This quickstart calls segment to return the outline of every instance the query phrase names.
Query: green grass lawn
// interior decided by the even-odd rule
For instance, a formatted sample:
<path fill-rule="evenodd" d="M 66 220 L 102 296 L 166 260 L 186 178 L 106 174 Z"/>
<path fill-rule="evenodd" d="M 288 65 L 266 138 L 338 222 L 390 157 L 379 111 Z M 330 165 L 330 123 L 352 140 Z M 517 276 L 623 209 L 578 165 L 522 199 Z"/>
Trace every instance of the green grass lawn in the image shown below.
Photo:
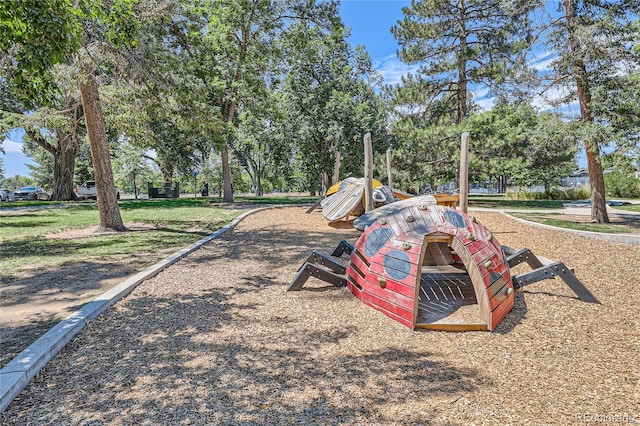
<path fill-rule="evenodd" d="M 614 209 L 625 210 L 627 211 L 640 212 L 640 203 L 636 204 L 628 205 L 621 206 L 618 206 L 614 207 Z"/>
<path fill-rule="evenodd" d="M 207 198 L 192 199 L 125 201 L 119 202 L 122 218 L 125 224 L 131 223 L 146 224 L 145 229 L 129 232 L 94 235 L 89 234 L 80 238 L 68 238 L 73 230 L 95 227 L 99 224 L 97 205 L 93 203 L 85 203 L 78 205 L 68 205 L 64 208 L 31 209 L 10 211 L 3 210 L 0 216 L 0 276 L 10 276 L 19 270 L 45 267 L 52 268 L 76 262 L 115 260 L 140 258 L 145 264 L 151 264 L 168 252 L 187 246 L 220 228 L 249 208 L 245 207 L 214 206 Z M 19 203 L 20 207 L 27 207 L 27 203 Z"/>
<path fill-rule="evenodd" d="M 586 222 L 580 222 L 565 218 L 562 214 L 544 213 L 538 213 L 512 212 L 511 215 L 519 218 L 552 226 L 576 230 L 585 231 L 616 234 L 617 233 L 637 233 L 637 230 L 629 226 L 618 224 L 601 224 Z"/>
<path fill-rule="evenodd" d="M 19 270 L 45 267 L 51 268 L 77 262 L 118 260 L 125 259 L 130 262 L 137 259 L 146 264 L 151 264 L 168 253 L 189 245 L 219 229 L 236 217 L 252 207 L 246 204 L 299 204 L 316 202 L 316 197 L 270 196 L 266 197 L 236 197 L 237 204 L 222 204 L 218 198 L 191 198 L 140 200 L 120 200 L 119 205 L 122 218 L 125 224 L 135 223 L 144 225 L 144 230 L 96 235 L 89 233 L 81 238 L 68 238 L 73 230 L 95 227 L 100 223 L 96 202 L 33 202 L 3 203 L 0 213 L 0 276 L 10 276 Z M 12 210 L 10 206 L 28 208 Z"/>

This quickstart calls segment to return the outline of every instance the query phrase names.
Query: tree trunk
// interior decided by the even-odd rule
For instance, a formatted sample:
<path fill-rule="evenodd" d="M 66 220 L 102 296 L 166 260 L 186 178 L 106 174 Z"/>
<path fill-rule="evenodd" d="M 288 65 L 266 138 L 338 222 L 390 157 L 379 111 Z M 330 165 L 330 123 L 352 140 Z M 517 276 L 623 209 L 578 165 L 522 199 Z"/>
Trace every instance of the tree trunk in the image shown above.
<path fill-rule="evenodd" d="M 103 114 L 99 97 L 98 86 L 92 71 L 88 70 L 85 81 L 79 83 L 87 131 L 93 163 L 100 223 L 98 230 L 102 231 L 107 230 L 124 231 L 128 230 L 123 223 L 119 209 L 110 158 Z"/>
<path fill-rule="evenodd" d="M 62 201 L 67 201 L 76 199 L 74 191 L 74 182 L 73 182 L 75 166 L 76 147 L 75 143 L 63 142 L 59 135 L 58 146 L 58 151 L 54 158 L 54 169 L 53 184 L 51 200 Z"/>
<path fill-rule="evenodd" d="M 341 155 L 340 151 L 336 151 L 336 153 L 334 165 L 334 171 L 333 175 L 332 184 L 335 184 L 339 182 L 341 162 Z"/>
<path fill-rule="evenodd" d="M 138 197 L 138 193 L 137 182 L 136 175 L 134 175 L 133 178 L 133 183 L 134 197 L 137 201 Z"/>
<path fill-rule="evenodd" d="M 31 130 L 27 130 L 28 137 L 52 155 L 54 159 L 54 167 L 53 184 L 51 200 L 60 201 L 74 200 L 76 197 L 74 191 L 74 184 L 73 180 L 75 165 L 75 157 L 77 150 L 77 144 L 72 134 L 66 134 L 56 130 L 57 145 L 53 145 L 36 132 Z"/>
<path fill-rule="evenodd" d="M 597 145 L 590 147 L 586 146 L 587 161 L 590 181 L 591 195 L 591 201 L 592 205 L 591 210 L 591 220 L 597 223 L 608 223 L 610 222 L 606 208 L 606 201 L 603 169 L 599 157 L 599 150 Z"/>
<path fill-rule="evenodd" d="M 256 177 L 257 181 L 256 194 L 258 197 L 262 197 L 264 193 L 263 189 L 261 176 L 259 172 Z"/>
<path fill-rule="evenodd" d="M 587 163 L 589 172 L 591 195 L 591 220 L 597 223 L 608 223 L 610 222 L 606 208 L 605 189 L 604 179 L 602 166 L 599 157 L 599 148 L 596 141 L 585 141 L 585 147 L 587 158 Z M 591 99 L 590 88 L 588 84 L 586 67 L 583 61 L 580 57 L 574 57 L 571 63 L 571 70 L 576 83 L 578 99 L 581 113 L 581 122 L 586 123 L 590 123 L 594 121 L 591 111 L 590 106 Z M 574 0 L 563 0 L 563 4 L 565 15 L 569 46 L 572 52 L 579 52 L 579 42 L 576 37 L 575 32 L 576 7 Z"/>
<path fill-rule="evenodd" d="M 228 145 L 225 143 L 221 150 L 222 173 L 223 187 L 223 202 L 234 203 L 233 195 L 233 191 L 231 177 L 229 161 L 229 154 Z"/>

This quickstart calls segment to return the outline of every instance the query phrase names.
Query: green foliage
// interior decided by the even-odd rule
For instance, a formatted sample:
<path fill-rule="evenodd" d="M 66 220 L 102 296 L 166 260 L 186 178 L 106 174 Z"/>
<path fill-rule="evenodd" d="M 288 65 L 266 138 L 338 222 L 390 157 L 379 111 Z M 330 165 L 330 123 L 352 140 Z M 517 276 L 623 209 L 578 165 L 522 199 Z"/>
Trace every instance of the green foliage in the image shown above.
<path fill-rule="evenodd" d="M 515 194 L 515 199 L 522 200 L 582 200 L 590 198 L 590 193 L 588 189 L 584 188 L 577 189 L 575 188 L 553 188 L 549 191 L 541 192 L 536 192 L 520 191 Z"/>
<path fill-rule="evenodd" d="M 504 176 L 516 178 L 522 175 L 527 166 L 528 157 L 524 154 L 530 144 L 526 133 L 536 126 L 536 111 L 528 105 L 511 106 L 507 105 L 497 105 L 492 110 L 472 115 L 466 124 L 470 131 L 470 181 L 481 182 L 495 177 Z"/>
<path fill-rule="evenodd" d="M 558 115 L 550 112 L 545 112 L 538 115 L 534 126 L 526 133 L 527 145 L 524 153 L 525 159 L 525 167 L 521 174 L 517 177 L 520 184 L 525 185 L 545 185 L 547 188 L 555 184 L 559 184 L 561 179 L 567 176 L 577 168 L 575 159 L 577 151 L 577 138 L 574 127 L 562 121 Z"/>
<path fill-rule="evenodd" d="M 82 43 L 82 31 L 81 22 L 78 18 L 83 15 L 81 8 L 69 0 L 56 0 L 37 2 L 25 0 L 0 1 L 0 51 L 6 52 L 14 58 L 16 65 L 13 76 L 16 85 L 14 89 L 20 89 L 23 101 L 29 101 L 35 98 L 39 98 L 39 94 L 45 92 L 53 82 L 50 72 L 54 65 L 68 61 Z"/>
<path fill-rule="evenodd" d="M 36 184 L 36 183 L 32 178 L 19 175 L 15 175 L 13 176 L 0 179 L 0 188 L 5 188 L 13 191 L 25 186 L 32 186 Z"/>
<path fill-rule="evenodd" d="M 46 151 L 28 137 L 28 135 L 24 135 L 23 152 L 34 160 L 34 164 L 29 164 L 28 167 L 31 170 L 30 175 L 35 185 L 43 187 L 50 191 L 53 185 L 54 165 L 53 157 Z"/>
<path fill-rule="evenodd" d="M 347 30 L 340 26 L 334 26 L 331 32 L 325 32 L 318 26 L 305 22 L 299 22 L 288 30 L 287 48 L 290 71 L 285 80 L 284 94 L 281 98 L 282 109 L 287 111 L 285 133 L 291 142 L 290 156 L 294 158 L 296 170 L 292 174 L 294 185 L 314 191 L 319 190 L 323 172 L 332 177 L 337 151 L 342 156 L 340 177 L 361 176 L 363 172 L 363 136 L 370 131 L 375 150 L 382 153 L 387 149 L 388 139 L 384 125 L 384 111 L 379 99 L 365 79 L 375 80 L 369 55 L 361 49 L 353 50 L 346 42 Z"/>
<path fill-rule="evenodd" d="M 613 168 L 611 172 L 604 175 L 604 178 L 607 191 L 607 196 L 625 198 L 640 198 L 640 179 L 636 177 L 637 169 L 634 164 L 633 159 L 625 155 L 618 155 L 614 154 L 606 157 L 602 160 L 606 163 L 611 163 Z"/>
<path fill-rule="evenodd" d="M 407 63 L 420 65 L 418 80 L 423 80 L 427 97 L 434 100 L 455 94 L 455 109 L 449 114 L 455 114 L 457 123 L 461 123 L 468 115 L 470 96 L 467 85 L 473 83 L 487 85 L 506 99 L 509 86 L 505 83 L 526 71 L 520 46 L 529 28 L 527 17 L 527 3 L 518 1 L 509 3 L 474 0 L 453 3 L 445 0 L 416 0 L 409 6 L 403 8 L 404 18 L 391 29 L 401 47 L 399 58 Z"/>
<path fill-rule="evenodd" d="M 145 183 L 162 180 L 152 169 L 148 161 L 144 156 L 142 149 L 136 147 L 125 140 L 116 146 L 116 152 L 113 161 L 115 183 L 121 192 L 129 193 L 140 192 L 147 189 Z"/>

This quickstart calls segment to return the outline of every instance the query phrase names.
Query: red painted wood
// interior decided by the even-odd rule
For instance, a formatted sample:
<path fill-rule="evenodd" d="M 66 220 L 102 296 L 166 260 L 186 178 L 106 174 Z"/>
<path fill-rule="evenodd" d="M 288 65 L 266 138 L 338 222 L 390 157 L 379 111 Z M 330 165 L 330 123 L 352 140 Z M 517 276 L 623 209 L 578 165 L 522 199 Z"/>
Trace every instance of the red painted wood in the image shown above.
<path fill-rule="evenodd" d="M 413 330 L 414 328 L 413 318 L 408 320 L 407 318 L 385 310 L 363 298 L 359 298 L 363 303 L 371 307 L 380 312 L 388 317 Z"/>
<path fill-rule="evenodd" d="M 413 308 L 409 309 L 406 309 L 398 305 L 392 303 L 371 293 L 366 291 L 364 289 L 360 294 L 360 299 L 366 302 L 375 308 L 386 314 L 388 312 L 400 317 L 411 323 L 413 328 L 413 322 L 414 312 Z"/>
<path fill-rule="evenodd" d="M 350 260 L 350 264 L 348 264 L 347 268 L 351 267 L 356 269 L 362 273 L 362 275 L 366 275 L 367 271 L 368 271 L 368 267 L 360 258 L 357 254 L 353 253 L 351 256 Z M 358 274 L 358 272 L 354 271 L 353 274 Z"/>
<path fill-rule="evenodd" d="M 415 304 L 413 295 L 408 296 L 394 291 L 389 288 L 383 288 L 378 284 L 370 281 L 375 278 L 370 275 L 366 279 L 367 283 L 363 287 L 363 291 L 364 291 L 378 298 L 403 309 L 413 312 Z"/>
<path fill-rule="evenodd" d="M 412 246 L 406 250 L 402 247 L 402 241 L 389 241 L 384 247 L 380 249 L 378 253 L 371 261 L 383 263 L 383 257 L 391 255 L 392 257 L 399 258 L 393 255 L 392 251 L 398 251 L 406 254 L 409 259 L 409 262 L 415 265 L 419 264 L 419 255 L 420 257 L 422 243 L 416 244 L 415 241 L 406 241 Z"/>
<path fill-rule="evenodd" d="M 372 263 L 369 269 L 375 276 L 370 278 L 376 281 L 373 282 L 377 283 L 378 276 L 384 278 L 389 282 L 397 282 L 407 287 L 411 288 L 415 287 L 417 272 L 417 266 L 414 266 L 413 273 L 401 280 L 397 280 L 389 276 L 383 265 L 376 263 Z M 409 293 L 406 294 L 409 295 Z"/>
<path fill-rule="evenodd" d="M 461 242 L 464 248 L 464 253 L 452 253 L 454 259 L 459 265 L 468 262 L 477 265 L 477 271 L 471 275 L 475 287 L 483 288 L 484 293 L 482 297 L 488 301 L 491 312 L 490 330 L 496 327 L 513 307 L 515 298 L 513 293 L 509 295 L 504 294 L 504 289 L 512 286 L 510 272 L 500 247 L 492 233 L 479 223 L 474 223 L 470 216 L 456 210 L 465 220 L 467 228 L 459 228 L 443 219 L 446 208 L 431 206 L 425 210 L 420 210 L 416 205 L 396 212 L 385 217 L 386 224 L 382 225 L 378 222 L 372 224 L 355 244 L 355 248 L 364 256 L 366 243 L 369 234 L 376 229 L 387 228 L 394 233 L 375 254 L 367 259 L 368 267 L 354 251 L 351 256 L 351 263 L 346 267 L 349 278 L 348 285 L 353 294 L 365 303 L 410 328 L 414 327 L 413 320 L 416 307 L 415 299 L 415 288 L 421 260 L 420 256 L 427 234 L 438 233 L 453 236 Z M 408 267 L 404 271 L 407 275 L 400 280 L 392 279 L 384 265 L 385 256 L 393 256 L 395 251 L 403 253 L 408 258 L 399 260 Z M 364 278 L 354 271 L 355 267 L 364 274 Z M 485 264 L 489 260 L 493 263 L 488 269 Z M 409 243 L 410 247 L 403 249 L 403 243 Z M 407 221 L 407 216 L 413 216 L 414 221 Z M 384 280 L 384 287 L 380 286 L 379 279 Z M 491 274 L 500 275 L 497 281 Z M 363 289 L 357 289 L 356 283 Z M 470 233 L 474 238 L 467 238 Z M 403 269 L 400 262 L 398 269 Z M 493 278 L 495 284 L 491 288 Z"/>
<path fill-rule="evenodd" d="M 488 260 L 495 254 L 495 250 L 492 246 L 488 245 L 483 240 L 484 245 L 481 249 L 472 254 L 472 258 L 475 263 L 479 265 L 484 264 Z"/>
<path fill-rule="evenodd" d="M 513 293 L 491 313 L 491 321 L 489 325 L 489 330 L 491 331 L 497 327 L 500 323 L 513 308 L 515 304 L 515 293 Z"/>
<path fill-rule="evenodd" d="M 505 265 L 502 261 L 502 258 L 497 254 L 494 251 L 490 258 L 488 258 L 482 261 L 477 264 L 482 278 L 483 278 L 485 287 L 491 286 L 491 272 L 501 275 L 505 273 Z M 492 265 L 490 269 L 486 267 L 486 262 L 490 261 Z"/>

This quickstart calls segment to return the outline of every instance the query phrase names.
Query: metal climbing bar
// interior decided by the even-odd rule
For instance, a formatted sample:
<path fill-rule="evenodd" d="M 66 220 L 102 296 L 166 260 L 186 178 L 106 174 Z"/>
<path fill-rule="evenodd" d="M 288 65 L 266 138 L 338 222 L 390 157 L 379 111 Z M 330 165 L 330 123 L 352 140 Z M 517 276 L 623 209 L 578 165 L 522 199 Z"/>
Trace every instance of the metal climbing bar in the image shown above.
<path fill-rule="evenodd" d="M 573 270 L 560 261 L 554 261 L 534 255 L 527 247 L 517 251 L 507 246 L 502 246 L 503 251 L 507 256 L 507 262 L 510 268 L 515 266 L 521 263 L 525 262 L 534 270 L 518 275 L 512 277 L 513 284 L 515 289 L 521 288 L 527 285 L 558 276 L 565 282 L 578 297 L 582 301 L 590 303 L 600 303 L 596 298 L 573 273 Z"/>
<path fill-rule="evenodd" d="M 299 291 L 310 277 L 316 277 L 320 279 L 336 286 L 347 286 L 346 275 L 346 267 L 320 251 L 314 250 L 298 270 L 298 272 L 285 291 Z"/>

